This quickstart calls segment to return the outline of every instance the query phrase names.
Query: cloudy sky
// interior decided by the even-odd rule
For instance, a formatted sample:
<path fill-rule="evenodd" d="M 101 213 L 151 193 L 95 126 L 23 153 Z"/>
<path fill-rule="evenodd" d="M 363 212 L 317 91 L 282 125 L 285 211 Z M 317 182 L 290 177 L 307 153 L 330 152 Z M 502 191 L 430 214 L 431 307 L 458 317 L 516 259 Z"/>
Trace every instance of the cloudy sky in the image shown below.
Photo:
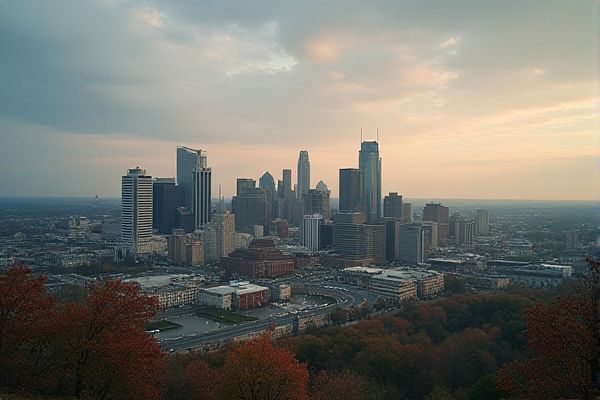
<path fill-rule="evenodd" d="M 337 196 L 338 168 L 357 166 L 361 126 L 366 140 L 373 138 L 378 127 L 383 169 L 383 192 L 397 191 L 408 197 L 445 198 L 592 199 L 598 198 L 598 51 L 597 3 L 591 0 L 447 1 L 196 1 L 4 1 L 0 6 L 0 195 L 36 195 L 119 196 L 121 174 L 138 164 L 154 176 L 174 176 L 176 145 L 206 149 L 215 182 L 222 185 L 225 196 L 233 195 L 236 176 L 258 177 L 267 170 L 280 179 L 282 168 L 295 168 L 300 149 L 309 150 L 313 185 L 322 178 Z"/>

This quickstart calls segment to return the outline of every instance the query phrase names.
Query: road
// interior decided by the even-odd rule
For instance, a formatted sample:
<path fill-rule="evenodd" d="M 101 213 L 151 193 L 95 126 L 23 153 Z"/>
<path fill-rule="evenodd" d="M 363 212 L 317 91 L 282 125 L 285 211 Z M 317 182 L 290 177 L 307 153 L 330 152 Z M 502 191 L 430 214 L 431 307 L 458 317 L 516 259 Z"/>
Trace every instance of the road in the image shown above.
<path fill-rule="evenodd" d="M 244 323 L 231 326 L 205 333 L 195 335 L 180 337 L 173 339 L 166 339 L 160 342 L 162 348 L 170 352 L 177 352 L 198 347 L 207 344 L 227 341 L 236 337 L 260 331 L 274 325 L 280 326 L 281 325 L 291 324 L 297 319 L 301 317 L 307 317 L 327 313 L 340 308 L 349 308 L 353 306 L 359 306 L 368 300 L 367 297 L 359 292 L 352 292 L 348 289 L 342 288 L 342 290 L 330 288 L 325 288 L 321 285 L 306 285 L 306 287 L 311 294 L 331 296 L 336 299 L 336 303 L 319 308 L 278 315 L 259 320 Z M 173 310 L 171 314 L 181 313 L 182 310 Z M 161 315 L 161 317 L 169 316 L 169 310 Z"/>

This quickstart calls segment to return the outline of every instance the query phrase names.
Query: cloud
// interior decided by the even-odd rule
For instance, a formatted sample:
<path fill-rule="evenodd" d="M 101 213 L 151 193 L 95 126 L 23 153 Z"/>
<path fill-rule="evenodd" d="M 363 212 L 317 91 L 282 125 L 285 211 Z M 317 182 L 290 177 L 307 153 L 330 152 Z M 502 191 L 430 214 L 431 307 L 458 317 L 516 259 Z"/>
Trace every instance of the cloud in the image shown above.
<path fill-rule="evenodd" d="M 32 5 L 22 2 L 0 2 L 0 121 L 11 121 L 0 130 L 0 141 L 10 154 L 34 142 L 36 136 L 60 155 L 44 166 L 48 170 L 72 177 L 85 163 L 59 150 L 60 145 L 78 152 L 89 134 L 91 144 L 102 138 L 106 157 L 128 143 L 145 143 L 158 161 L 173 158 L 169 149 L 159 155 L 157 142 L 197 144 L 208 149 L 261 147 L 286 154 L 288 167 L 295 163 L 296 147 L 322 153 L 320 173 L 335 187 L 335 162 L 355 161 L 355 145 L 343 147 L 348 159 L 336 154 L 336 161 L 326 161 L 326 153 L 340 148 L 361 127 L 380 127 L 388 149 L 396 149 L 401 154 L 422 152 L 425 145 L 438 149 L 430 157 L 441 160 L 453 159 L 439 143 L 462 143 L 465 158 L 500 148 L 508 160 L 511 154 L 506 139 L 550 137 L 546 155 L 563 146 L 573 156 L 588 154 L 584 148 L 595 131 L 585 107 L 579 103 L 595 96 L 596 66 L 595 8 L 583 1 L 575 5 L 556 0 L 523 3 L 454 1 L 384 2 L 373 4 L 357 0 L 318 2 L 252 2 L 142 1 L 114 2 L 94 1 L 74 4 L 60 0 Z M 402 182 L 400 173 L 385 172 L 386 185 Z M 264 160 L 245 158 L 250 168 L 258 169 Z M 229 168 L 222 180 L 234 182 L 233 167 Z M 29 182 L 25 173 L 17 169 L 14 179 Z M 7 160 L 0 160 L 0 168 L 13 170 Z M 97 190 L 81 180 L 80 190 Z M 60 156 L 72 160 L 64 169 Z M 536 151 L 530 143 L 522 149 Z"/>

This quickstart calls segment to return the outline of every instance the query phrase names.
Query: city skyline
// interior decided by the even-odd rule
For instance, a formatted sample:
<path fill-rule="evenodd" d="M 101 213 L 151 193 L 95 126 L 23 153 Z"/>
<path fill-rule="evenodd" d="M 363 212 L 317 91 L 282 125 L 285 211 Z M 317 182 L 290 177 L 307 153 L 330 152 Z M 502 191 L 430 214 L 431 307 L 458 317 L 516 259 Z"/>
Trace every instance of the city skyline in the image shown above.
<path fill-rule="evenodd" d="M 317 20 L 305 5 L 286 3 L 251 5 L 239 2 L 223 8 L 201 3 L 87 2 L 76 7 L 61 1 L 31 6 L 18 1 L 0 4 L 2 67 L 0 102 L 0 168 L 11 172 L 0 176 L 0 195 L 59 195 L 117 197 L 120 189 L 115 182 L 125 169 L 140 164 L 154 177 L 175 177 L 172 149 L 181 145 L 209 150 L 214 184 L 220 184 L 227 198 L 235 194 L 235 177 L 249 175 L 256 179 L 268 170 L 276 177 L 283 168 L 294 168 L 299 149 L 309 150 L 313 181 L 324 180 L 336 198 L 338 169 L 354 164 L 361 126 L 366 141 L 375 139 L 377 128 L 385 172 L 382 178 L 382 193 L 398 191 L 408 197 L 494 199 L 591 200 L 598 198 L 596 106 L 597 59 L 596 2 L 539 1 L 509 4 L 434 1 L 378 4 L 328 2 Z"/>

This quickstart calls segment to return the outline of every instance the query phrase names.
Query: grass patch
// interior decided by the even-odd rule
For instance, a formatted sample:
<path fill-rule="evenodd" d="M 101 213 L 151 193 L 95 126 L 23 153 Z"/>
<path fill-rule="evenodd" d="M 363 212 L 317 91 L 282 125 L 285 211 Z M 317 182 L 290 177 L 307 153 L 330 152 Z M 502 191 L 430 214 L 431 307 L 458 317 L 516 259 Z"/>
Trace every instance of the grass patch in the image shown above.
<path fill-rule="evenodd" d="M 257 318 L 249 316 L 238 314 L 227 310 L 215 308 L 202 308 L 195 311 L 198 316 L 218 322 L 232 323 L 236 323 L 252 321 L 256 320 Z"/>
<path fill-rule="evenodd" d="M 162 331 L 181 327 L 182 326 L 178 324 L 170 321 L 164 320 L 160 320 L 156 321 L 148 321 L 145 326 L 145 330 L 147 331 L 158 330 Z"/>

